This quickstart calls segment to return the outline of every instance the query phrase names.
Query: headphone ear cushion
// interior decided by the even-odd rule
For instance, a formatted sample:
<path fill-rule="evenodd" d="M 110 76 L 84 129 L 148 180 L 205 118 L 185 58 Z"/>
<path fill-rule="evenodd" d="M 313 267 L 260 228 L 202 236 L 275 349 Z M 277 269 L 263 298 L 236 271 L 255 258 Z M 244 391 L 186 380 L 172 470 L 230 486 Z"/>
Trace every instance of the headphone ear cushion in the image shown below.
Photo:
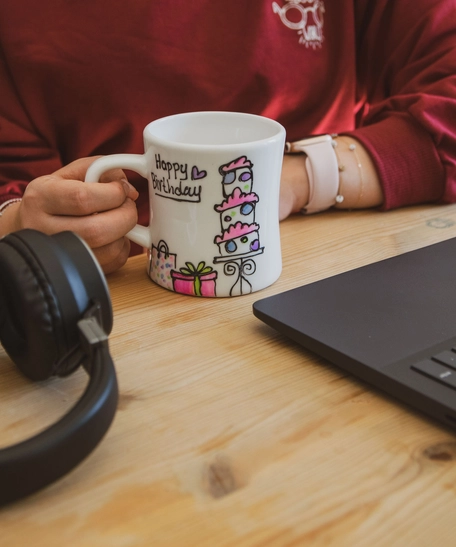
<path fill-rule="evenodd" d="M 98 263 L 85 242 L 72 232 L 63 232 L 50 236 L 34 230 L 21 230 L 0 239 L 0 340 L 4 348 L 23 373 L 33 380 L 43 380 L 54 374 L 67 375 L 80 363 L 80 339 L 78 322 L 96 303 L 98 307 L 100 324 L 107 335 L 112 329 L 112 306 L 106 281 Z"/>
<path fill-rule="evenodd" d="M 0 245 L 0 340 L 6 351 L 23 373 L 34 380 L 42 380 L 52 375 L 52 366 L 66 350 L 62 329 L 62 319 L 56 295 L 53 287 L 49 282 L 46 272 L 26 246 L 15 240 L 15 245 Z"/>

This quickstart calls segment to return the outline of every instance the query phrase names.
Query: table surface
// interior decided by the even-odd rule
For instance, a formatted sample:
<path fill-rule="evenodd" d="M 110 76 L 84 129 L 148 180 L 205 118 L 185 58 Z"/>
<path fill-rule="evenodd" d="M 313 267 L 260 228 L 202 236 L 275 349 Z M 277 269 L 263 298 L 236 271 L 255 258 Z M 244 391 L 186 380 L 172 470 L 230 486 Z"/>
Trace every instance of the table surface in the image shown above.
<path fill-rule="evenodd" d="M 145 256 L 132 257 L 122 269 L 108 277 L 115 317 L 110 346 L 118 376 L 120 392 L 119 408 L 112 426 L 98 448 L 70 474 L 39 493 L 0 510 L 0 545 L 85 547 L 174 546 L 402 546 L 456 545 L 456 434 L 299 347 L 260 322 L 251 312 L 255 300 L 375 261 L 456 236 L 456 205 L 416 207 L 384 213 L 376 211 L 341 212 L 333 211 L 311 217 L 292 217 L 281 224 L 284 270 L 276 284 L 256 294 L 226 299 L 204 299 L 175 294 L 153 284 L 145 274 Z M 82 369 L 68 378 L 33 384 L 21 376 L 0 346 L 0 446 L 20 441 L 51 423 L 71 407 L 84 388 L 87 377 Z"/>

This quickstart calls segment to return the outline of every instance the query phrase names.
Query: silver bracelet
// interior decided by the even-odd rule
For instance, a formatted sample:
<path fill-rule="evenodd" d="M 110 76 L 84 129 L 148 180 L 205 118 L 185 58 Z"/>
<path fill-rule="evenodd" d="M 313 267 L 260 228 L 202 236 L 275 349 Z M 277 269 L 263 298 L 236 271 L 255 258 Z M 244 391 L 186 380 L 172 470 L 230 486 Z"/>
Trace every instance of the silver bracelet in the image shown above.
<path fill-rule="evenodd" d="M 1 204 L 0 205 L 0 216 L 2 216 L 3 212 L 11 205 L 14 203 L 21 202 L 22 200 L 22 198 L 15 198 L 8 200 Z"/>
<path fill-rule="evenodd" d="M 363 196 L 364 190 L 364 185 L 363 170 L 361 162 L 358 155 L 356 151 L 358 145 L 351 143 L 347 145 L 349 151 L 352 152 L 355 158 L 357 166 L 359 170 L 360 186 L 358 197 L 356 203 L 353 207 L 357 207 Z M 338 166 L 339 174 L 346 170 L 346 166 L 339 162 L 339 157 L 337 153 L 337 148 L 338 144 L 337 139 L 338 135 L 333 133 L 332 137 L 333 139 L 332 144 L 338 160 Z M 343 194 L 341 190 L 342 180 L 339 185 L 339 189 L 338 194 L 336 198 L 336 203 L 341 204 L 345 199 Z"/>

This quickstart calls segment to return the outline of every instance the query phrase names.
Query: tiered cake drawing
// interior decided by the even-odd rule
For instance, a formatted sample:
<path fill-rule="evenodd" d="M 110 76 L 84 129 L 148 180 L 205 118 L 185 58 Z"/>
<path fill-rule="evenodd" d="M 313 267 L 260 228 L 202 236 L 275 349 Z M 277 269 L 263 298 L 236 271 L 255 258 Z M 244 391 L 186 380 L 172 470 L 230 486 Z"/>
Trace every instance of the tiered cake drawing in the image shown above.
<path fill-rule="evenodd" d="M 230 296 L 252 293 L 252 286 L 247 277 L 256 271 L 256 263 L 252 258 L 264 252 L 264 247 L 260 247 L 260 226 L 255 220 L 256 207 L 259 200 L 258 195 L 252 190 L 253 184 L 253 165 L 246 156 L 242 156 L 232 161 L 219 167 L 219 171 L 222 176 L 223 201 L 213 207 L 220 215 L 220 221 L 221 233 L 215 237 L 214 242 L 218 246 L 219 256 L 214 257 L 214 263 L 222 263 L 225 275 L 234 277 L 234 281 L 230 291 Z"/>

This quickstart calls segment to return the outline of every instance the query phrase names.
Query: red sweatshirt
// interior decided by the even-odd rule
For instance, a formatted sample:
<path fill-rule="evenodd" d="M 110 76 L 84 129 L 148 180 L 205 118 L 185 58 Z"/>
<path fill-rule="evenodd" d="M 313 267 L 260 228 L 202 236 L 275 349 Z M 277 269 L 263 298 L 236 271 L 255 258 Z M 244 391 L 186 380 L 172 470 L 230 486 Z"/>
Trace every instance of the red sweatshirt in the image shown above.
<path fill-rule="evenodd" d="M 271 0 L 215 2 L 211 0 L 137 0 L 133 2 L 46 0 L 16 0 L 0 4 L 0 203 L 22 194 L 29 180 L 51 172 L 79 157 L 120 152 L 142 153 L 142 129 L 151 120 L 177 112 L 204 110 L 228 110 L 252 112 L 276 119 L 286 127 L 288 140 L 296 140 L 313 133 L 350 132 L 368 148 L 375 162 L 385 194 L 384 209 L 431 201 L 456 202 L 456 0 Z M 147 194 L 145 181 L 131 179 L 142 193 L 139 201 L 140 221 L 147 222 Z"/>

